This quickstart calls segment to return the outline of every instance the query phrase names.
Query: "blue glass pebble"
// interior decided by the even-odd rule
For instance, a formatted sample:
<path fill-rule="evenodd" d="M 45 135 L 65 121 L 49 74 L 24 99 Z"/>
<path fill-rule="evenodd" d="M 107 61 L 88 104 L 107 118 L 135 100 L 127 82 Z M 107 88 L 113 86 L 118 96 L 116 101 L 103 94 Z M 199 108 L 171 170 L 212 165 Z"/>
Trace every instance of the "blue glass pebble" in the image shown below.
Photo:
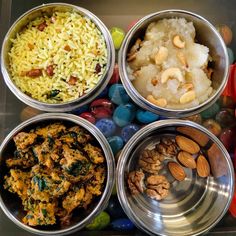
<path fill-rule="evenodd" d="M 110 99 L 113 103 L 118 104 L 116 105 L 124 104 L 128 103 L 130 99 L 124 88 L 122 84 L 113 84 L 109 89 L 108 95 Z"/>
<path fill-rule="evenodd" d="M 123 127 L 128 124 L 132 122 L 135 117 L 136 112 L 136 108 L 133 104 L 129 103 L 124 105 L 119 105 L 115 110 L 113 114 L 113 119 L 116 124 L 120 127 Z"/>
<path fill-rule="evenodd" d="M 100 98 L 105 98 L 107 96 L 108 92 L 108 87 L 104 87 L 106 88 L 96 97 L 97 99 Z"/>
<path fill-rule="evenodd" d="M 122 128 L 121 132 L 121 136 L 124 141 L 125 142 L 126 142 L 139 130 L 139 126 L 135 124 L 130 124 Z"/>
<path fill-rule="evenodd" d="M 160 115 L 159 116 L 159 120 L 164 120 L 168 119 L 168 117 Z"/>
<path fill-rule="evenodd" d="M 123 231 L 133 230 L 135 226 L 134 225 L 128 218 L 122 218 L 115 220 L 111 222 L 111 226 L 114 230 Z"/>
<path fill-rule="evenodd" d="M 111 119 L 104 118 L 99 120 L 95 123 L 96 126 L 104 135 L 106 137 L 112 136 L 115 132 L 116 130 L 116 126 L 113 120 Z"/>
<path fill-rule="evenodd" d="M 110 215 L 112 219 L 116 219 L 126 217 L 126 216 L 121 206 L 117 197 L 116 196 L 112 196 L 109 201 L 108 205 L 106 209 L 106 212 Z"/>
<path fill-rule="evenodd" d="M 157 120 L 158 120 L 159 116 L 149 111 L 144 111 L 146 110 L 139 109 L 136 113 L 136 119 L 140 122 L 144 124 L 148 124 Z"/>
<path fill-rule="evenodd" d="M 227 50 L 229 59 L 229 63 L 232 64 L 233 64 L 234 60 L 234 54 L 232 49 L 227 47 Z"/>
<path fill-rule="evenodd" d="M 116 155 L 119 150 L 121 150 L 124 144 L 123 139 L 119 136 L 111 136 L 113 137 L 108 137 L 107 139 L 110 146 L 112 150 L 114 155 Z"/>
<path fill-rule="evenodd" d="M 84 105 L 73 111 L 72 113 L 76 115 L 80 115 L 80 114 L 89 110 L 89 105 L 85 104 L 87 105 Z"/>

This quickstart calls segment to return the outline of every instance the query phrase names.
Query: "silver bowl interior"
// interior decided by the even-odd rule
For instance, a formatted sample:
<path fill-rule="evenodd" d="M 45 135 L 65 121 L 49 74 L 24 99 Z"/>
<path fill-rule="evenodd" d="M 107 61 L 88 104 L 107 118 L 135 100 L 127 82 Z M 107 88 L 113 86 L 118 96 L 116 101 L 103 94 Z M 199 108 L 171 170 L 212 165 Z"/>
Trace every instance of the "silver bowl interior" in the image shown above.
<path fill-rule="evenodd" d="M 45 226 L 31 227 L 24 224 L 21 221 L 25 214 L 20 198 L 16 195 L 7 191 L 2 187 L 0 189 L 0 205 L 6 216 L 18 226 L 30 232 L 39 235 L 63 235 L 71 233 L 80 229 L 92 221 L 91 220 L 105 208 L 111 194 L 114 182 L 115 166 L 112 152 L 108 143 L 105 138 L 98 129 L 85 120 L 73 115 L 52 113 L 48 114 L 39 115 L 21 124 L 12 131 L 5 139 L 0 147 L 0 187 L 3 186 L 4 181 L 4 177 L 7 173 L 8 169 L 6 166 L 5 161 L 8 157 L 13 155 L 13 150 L 15 150 L 15 146 L 12 138 L 19 132 L 24 131 L 28 131 L 34 127 L 40 125 L 48 124 L 54 122 L 63 122 L 66 126 L 70 127 L 74 125 L 78 125 L 85 128 L 95 138 L 94 142 L 102 148 L 106 161 L 106 168 L 107 170 L 105 183 L 102 196 L 96 197 L 86 210 L 75 210 L 70 224 L 65 226 L 58 224 L 51 226 Z"/>
<path fill-rule="evenodd" d="M 1 58 L 1 66 L 4 79 L 6 83 L 9 88 L 20 100 L 29 105 L 40 110 L 52 112 L 61 112 L 70 111 L 78 107 L 88 103 L 94 99 L 105 88 L 109 81 L 112 75 L 115 61 L 115 52 L 113 42 L 109 31 L 102 21 L 99 18 L 89 11 L 83 8 L 74 5 L 63 3 L 51 3 L 49 4 L 44 4 L 40 6 L 34 8 L 25 13 L 16 20 L 11 27 L 7 33 L 4 39 L 2 47 Z M 17 33 L 21 31 L 29 22 L 40 16 L 45 15 L 51 16 L 54 11 L 67 12 L 77 12 L 82 15 L 91 19 L 102 33 L 104 37 L 106 43 L 107 49 L 107 62 L 106 69 L 103 75 L 97 85 L 88 93 L 79 98 L 69 102 L 63 103 L 54 104 L 50 104 L 43 102 L 38 101 L 28 96 L 19 89 L 17 87 L 13 82 L 10 75 L 9 70 L 9 63 L 8 52 L 10 51 L 12 43 L 11 39 L 16 37 Z"/>
<path fill-rule="evenodd" d="M 224 215 L 227 211 L 233 195 L 234 182 L 233 167 L 229 155 L 226 150 L 217 138 L 204 128 L 192 122 L 175 120 L 158 121 L 147 126 L 134 135 L 124 148 L 120 156 L 117 168 L 117 180 L 118 196 L 124 210 L 130 219 L 141 229 L 151 235 L 186 236 L 202 234 L 214 226 Z M 163 200 L 159 201 L 153 200 L 145 194 L 131 195 L 127 185 L 127 176 L 130 171 L 137 170 L 138 160 L 141 151 L 147 148 L 152 149 L 159 140 L 163 137 L 173 137 L 179 133 L 175 128 L 185 126 L 192 127 L 203 133 L 209 137 L 209 141 L 205 147 L 200 149 L 203 155 L 207 156 L 207 150 L 214 144 L 216 152 L 212 162 L 210 160 L 211 172 L 211 176 L 206 178 L 202 178 L 197 175 L 196 169 L 184 168 L 186 175 L 185 180 L 181 182 L 174 179 L 167 167 L 168 161 L 176 161 L 176 159 L 170 158 L 164 161 L 164 168 L 158 173 L 166 176 L 171 185 L 169 195 Z"/>
<path fill-rule="evenodd" d="M 194 13 L 182 10 L 166 10 L 160 12 L 154 13 L 144 17 L 135 24 L 127 34 L 123 42 L 119 55 L 120 76 L 127 92 L 133 100 L 135 102 L 142 107 L 158 114 L 170 117 L 183 117 L 195 114 L 205 109 L 214 103 L 223 91 L 226 85 L 228 77 L 229 65 L 227 50 L 223 40 L 220 35 L 212 24 L 202 17 Z M 127 69 L 128 65 L 126 60 L 128 52 L 138 38 L 143 39 L 146 29 L 151 22 L 153 22 L 167 18 L 185 18 L 187 21 L 192 22 L 196 30 L 196 38 L 197 42 L 206 46 L 209 48 L 212 59 L 211 68 L 214 70 L 212 78 L 212 85 L 216 92 L 206 101 L 195 107 L 184 109 L 171 109 L 158 107 L 149 102 L 143 97 L 139 93 L 134 87 L 130 81 Z"/>

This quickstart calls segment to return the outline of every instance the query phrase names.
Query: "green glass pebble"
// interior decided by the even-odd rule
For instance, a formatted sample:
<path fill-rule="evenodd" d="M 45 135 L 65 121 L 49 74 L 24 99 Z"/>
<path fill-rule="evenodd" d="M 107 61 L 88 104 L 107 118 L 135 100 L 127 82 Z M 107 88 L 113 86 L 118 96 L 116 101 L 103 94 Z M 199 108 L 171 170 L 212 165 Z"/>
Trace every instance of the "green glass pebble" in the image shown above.
<path fill-rule="evenodd" d="M 112 27 L 110 30 L 110 31 L 114 45 L 114 46 L 117 51 L 120 47 L 122 43 L 125 36 L 125 34 L 124 30 L 118 27 Z"/>
<path fill-rule="evenodd" d="M 96 216 L 92 222 L 86 226 L 86 229 L 91 230 L 101 230 L 105 228 L 109 225 L 110 221 L 110 217 L 108 213 L 104 211 L 103 211 L 97 216 Z"/>
<path fill-rule="evenodd" d="M 202 118 L 207 119 L 215 117 L 218 112 L 219 112 L 220 108 L 219 104 L 218 103 L 214 103 L 214 104 L 204 111 L 202 112 L 201 113 Z"/>

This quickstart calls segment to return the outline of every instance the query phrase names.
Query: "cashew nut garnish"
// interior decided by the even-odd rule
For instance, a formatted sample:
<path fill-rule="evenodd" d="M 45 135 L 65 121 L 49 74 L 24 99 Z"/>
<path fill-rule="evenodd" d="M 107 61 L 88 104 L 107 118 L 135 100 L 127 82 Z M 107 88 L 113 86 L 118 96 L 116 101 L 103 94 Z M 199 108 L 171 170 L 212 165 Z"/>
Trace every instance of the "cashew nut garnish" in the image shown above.
<path fill-rule="evenodd" d="M 167 82 L 168 79 L 175 78 L 179 80 L 180 82 L 184 82 L 184 78 L 182 74 L 180 69 L 178 68 L 173 67 L 166 69 L 161 75 L 161 83 L 163 83 Z"/>
<path fill-rule="evenodd" d="M 178 35 L 176 35 L 174 36 L 172 41 L 174 46 L 181 49 L 185 47 L 185 41 L 181 39 L 182 38 Z"/>
<path fill-rule="evenodd" d="M 187 83 L 182 86 L 182 87 L 188 91 L 188 90 L 192 90 L 194 87 L 192 83 Z"/>
<path fill-rule="evenodd" d="M 129 54 L 127 60 L 127 62 L 130 62 L 134 60 L 135 58 L 136 60 L 136 53 L 132 54 Z"/>
<path fill-rule="evenodd" d="M 185 57 L 183 53 L 182 52 L 178 52 L 177 55 L 177 56 L 179 60 L 183 66 L 188 67 L 188 65 Z"/>
<path fill-rule="evenodd" d="M 194 90 L 190 90 L 192 91 L 189 91 L 184 94 L 180 97 L 180 103 L 183 104 L 193 101 L 195 99 L 196 95 Z"/>
<path fill-rule="evenodd" d="M 165 47 L 161 46 L 158 51 L 156 55 L 155 56 L 155 61 L 156 65 L 160 65 L 161 64 L 167 59 L 168 55 L 168 49 Z"/>
<path fill-rule="evenodd" d="M 156 99 L 152 96 L 154 95 L 148 95 L 146 99 L 150 102 L 157 106 L 164 107 L 166 107 L 167 104 L 167 100 L 164 98 L 160 98 Z"/>

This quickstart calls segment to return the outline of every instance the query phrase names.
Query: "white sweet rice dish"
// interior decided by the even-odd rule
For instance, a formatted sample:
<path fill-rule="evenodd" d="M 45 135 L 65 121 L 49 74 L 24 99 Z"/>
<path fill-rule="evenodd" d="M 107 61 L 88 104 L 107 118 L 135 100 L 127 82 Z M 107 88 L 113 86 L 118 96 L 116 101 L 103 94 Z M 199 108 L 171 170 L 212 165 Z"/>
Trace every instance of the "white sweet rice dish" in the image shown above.
<path fill-rule="evenodd" d="M 9 53 L 9 68 L 12 80 L 19 89 L 24 93 L 39 101 L 47 103 L 62 103 L 71 101 L 78 98 L 87 93 L 96 86 L 106 69 L 107 59 L 107 49 L 104 37 L 101 32 L 97 27 L 90 19 L 75 12 L 54 12 L 52 16 L 41 16 L 32 21 L 17 34 L 16 38 L 12 39 L 12 46 Z"/>
<path fill-rule="evenodd" d="M 139 38 L 130 50 L 127 57 L 129 78 L 131 79 L 134 87 L 140 94 L 150 102 L 157 106 L 175 109 L 182 109 L 194 107 L 204 102 L 215 92 L 212 86 L 211 76 L 213 71 L 209 66 L 211 59 L 209 53 L 209 49 L 205 46 L 195 42 L 196 31 L 192 22 L 187 22 L 185 18 L 162 19 L 148 25 L 143 41 Z"/>

